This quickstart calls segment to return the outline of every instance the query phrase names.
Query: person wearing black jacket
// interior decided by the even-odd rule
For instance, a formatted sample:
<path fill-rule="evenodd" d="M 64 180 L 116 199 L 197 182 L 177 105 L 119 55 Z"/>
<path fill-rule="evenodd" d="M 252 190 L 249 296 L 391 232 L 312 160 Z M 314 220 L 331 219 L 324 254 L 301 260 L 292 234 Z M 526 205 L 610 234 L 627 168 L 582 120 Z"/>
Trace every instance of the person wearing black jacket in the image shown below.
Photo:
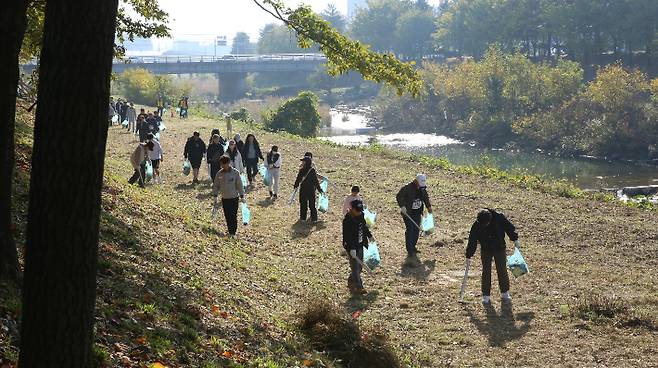
<path fill-rule="evenodd" d="M 220 158 L 224 155 L 224 148 L 220 141 L 220 136 L 216 133 L 212 138 L 210 143 L 207 148 L 207 152 L 206 155 L 207 161 L 210 166 L 210 176 L 212 181 L 214 182 L 216 174 L 221 168 L 220 162 Z"/>
<path fill-rule="evenodd" d="M 365 221 L 363 211 L 363 202 L 359 200 L 353 200 L 350 205 L 351 207 L 350 212 L 345 215 L 342 225 L 343 239 L 343 246 L 349 256 L 351 273 L 348 279 L 348 287 L 352 293 L 366 294 L 361 277 L 362 268 L 362 264 L 364 256 L 364 248 L 368 248 L 369 241 L 374 241 L 373 237 Z"/>
<path fill-rule="evenodd" d="M 307 217 L 307 212 L 310 207 L 311 214 L 311 222 L 316 223 L 318 219 L 316 204 L 315 190 L 317 189 L 319 193 L 323 193 L 317 176 L 316 169 L 312 166 L 312 162 L 309 157 L 305 157 L 301 160 L 303 164 L 298 173 L 294 186 L 295 189 L 299 188 L 300 212 L 300 220 L 305 221 Z"/>
<path fill-rule="evenodd" d="M 159 124 L 156 118 L 153 114 L 149 112 L 145 121 L 145 122 L 141 124 L 140 135 L 140 140 L 145 141 L 147 140 L 146 136 L 149 134 L 153 134 L 155 136 L 160 130 Z"/>
<path fill-rule="evenodd" d="M 210 145 L 215 135 L 218 135 L 219 137 L 219 141 L 218 143 L 223 146 L 226 144 L 226 140 L 221 136 L 220 131 L 220 130 L 215 128 L 215 129 L 212 130 L 211 133 L 208 145 Z"/>
<path fill-rule="evenodd" d="M 187 140 L 184 150 L 184 157 L 189 160 L 193 170 L 193 183 L 195 184 L 199 182 L 198 178 L 199 170 L 203 156 L 206 152 L 206 146 L 204 142 L 200 139 L 200 132 L 194 132 L 192 137 Z"/>
<path fill-rule="evenodd" d="M 250 187 L 253 187 L 253 179 L 257 176 L 258 172 L 258 165 L 259 159 L 264 160 L 259 144 L 257 140 L 253 134 L 248 134 L 241 152 L 245 165 L 247 173 L 248 182 Z"/>
<path fill-rule="evenodd" d="M 481 252 L 482 268 L 481 285 L 484 304 L 490 303 L 491 280 L 491 267 L 492 259 L 495 263 L 501 295 L 501 298 L 505 301 L 512 300 L 509 292 L 510 284 L 506 266 L 506 247 L 505 234 L 514 242 L 516 247 L 520 247 L 520 245 L 515 227 L 504 215 L 491 209 L 483 209 L 478 213 L 476 222 L 472 226 L 470 231 L 468 244 L 466 250 L 466 257 L 469 261 L 476 251 L 478 241 L 480 244 Z"/>
<path fill-rule="evenodd" d="M 405 237 L 406 249 L 409 257 L 414 257 L 419 252 L 416 247 L 420 233 L 419 227 L 425 205 L 429 213 L 432 213 L 432 206 L 426 188 L 427 177 L 423 174 L 418 174 L 415 180 L 401 188 L 396 197 L 397 202 L 405 224 Z"/>

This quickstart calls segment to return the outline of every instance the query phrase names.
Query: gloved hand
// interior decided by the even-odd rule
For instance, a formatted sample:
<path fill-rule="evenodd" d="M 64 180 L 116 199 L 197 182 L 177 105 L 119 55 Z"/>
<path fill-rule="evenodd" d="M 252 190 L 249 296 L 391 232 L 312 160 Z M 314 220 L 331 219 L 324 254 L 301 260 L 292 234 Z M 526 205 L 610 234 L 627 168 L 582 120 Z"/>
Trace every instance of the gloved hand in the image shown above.
<path fill-rule="evenodd" d="M 403 215 L 407 215 L 407 210 L 405 206 L 401 206 L 403 207 L 400 207 L 400 213 Z"/>
<path fill-rule="evenodd" d="M 357 254 L 356 250 L 350 250 L 350 255 L 353 259 L 357 259 Z"/>
<path fill-rule="evenodd" d="M 520 249 L 520 241 L 517 239 L 518 240 L 514 241 L 515 248 Z"/>
<path fill-rule="evenodd" d="M 370 237 L 369 239 L 368 237 L 369 242 L 371 243 L 375 242 L 375 238 L 374 237 Z"/>

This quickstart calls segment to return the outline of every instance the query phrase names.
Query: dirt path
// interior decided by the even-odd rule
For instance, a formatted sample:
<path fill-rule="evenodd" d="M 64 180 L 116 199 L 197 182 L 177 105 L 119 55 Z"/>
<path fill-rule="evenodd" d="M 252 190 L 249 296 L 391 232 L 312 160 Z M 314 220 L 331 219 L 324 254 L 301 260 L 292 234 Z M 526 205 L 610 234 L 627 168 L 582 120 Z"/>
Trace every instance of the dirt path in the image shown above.
<path fill-rule="evenodd" d="M 283 154 L 282 191 L 279 201 L 271 203 L 259 178 L 257 188 L 248 195 L 253 221 L 248 227 L 239 226 L 240 247 L 247 253 L 246 268 L 255 278 L 243 281 L 253 292 L 246 297 L 258 314 L 289 320 L 308 299 L 321 298 L 344 306 L 348 312 L 361 311 L 364 322 L 381 323 L 388 329 L 402 356 L 419 366 L 657 366 L 657 330 L 649 328 L 625 328 L 606 323 L 591 323 L 562 315 L 561 306 L 568 305 L 571 311 L 587 297 L 599 295 L 620 297 L 652 321 L 658 321 L 658 221 L 655 213 L 587 200 L 566 199 L 481 178 L 432 169 L 410 162 L 383 158 L 373 153 L 334 147 L 318 142 L 256 131 L 263 150 L 276 143 Z M 517 225 L 531 274 L 512 281 L 513 308 L 503 308 L 497 297 L 497 282 L 494 275 L 492 308 L 484 308 L 479 302 L 479 263 L 475 257 L 465 304 L 458 303 L 458 292 L 463 272 L 465 239 L 478 208 L 487 206 L 502 210 Z M 363 275 L 368 295 L 352 299 L 346 289 L 348 267 L 339 243 L 342 200 L 353 184 L 361 186 L 367 205 L 379 213 L 374 233 L 379 241 L 383 264 L 374 274 Z M 212 203 L 207 182 L 195 187 L 180 172 L 184 140 L 196 129 L 205 141 L 214 125 L 210 120 L 192 118 L 188 121 L 166 121 L 168 129 L 162 136 L 164 185 L 147 187 L 146 192 L 163 196 L 190 208 L 195 217 L 209 219 Z M 438 232 L 420 240 L 420 264 L 409 265 L 405 262 L 404 231 L 394 198 L 398 190 L 419 172 L 427 172 Z M 318 225 L 298 224 L 298 206 L 288 207 L 285 202 L 291 191 L 300 158 L 305 151 L 313 152 L 319 172 L 330 179 L 330 213 L 322 214 Z M 135 141 L 116 127 L 109 129 L 108 157 L 113 175 L 130 176 L 128 158 Z M 197 261 L 199 275 L 220 292 L 234 284 L 228 266 L 223 273 L 203 266 L 204 259 L 216 261 L 220 255 L 207 248 Z M 215 228 L 221 233 L 226 230 L 220 215 Z M 203 178 L 208 176 L 202 164 Z"/>

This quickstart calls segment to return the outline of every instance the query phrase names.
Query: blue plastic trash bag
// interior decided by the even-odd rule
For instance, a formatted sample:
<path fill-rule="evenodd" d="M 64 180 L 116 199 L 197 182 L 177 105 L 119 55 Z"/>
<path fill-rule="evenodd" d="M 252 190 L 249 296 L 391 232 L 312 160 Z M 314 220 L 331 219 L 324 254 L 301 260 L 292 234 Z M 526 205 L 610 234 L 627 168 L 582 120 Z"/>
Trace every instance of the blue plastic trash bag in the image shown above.
<path fill-rule="evenodd" d="M 186 159 L 184 162 L 183 167 L 183 173 L 186 177 L 187 176 L 190 174 L 191 170 L 191 165 L 189 161 L 189 160 Z"/>
<path fill-rule="evenodd" d="M 421 223 L 421 229 L 424 233 L 429 234 L 433 233 L 435 229 L 435 225 L 434 221 L 433 214 L 429 213 L 425 216 L 423 216 Z"/>
<path fill-rule="evenodd" d="M 122 123 L 122 126 L 125 128 L 127 128 L 129 123 L 128 124 L 128 120 L 124 120 Z"/>
<path fill-rule="evenodd" d="M 260 164 L 258 169 L 259 173 L 261 176 L 265 176 L 265 174 L 267 170 L 267 169 L 264 165 Z"/>
<path fill-rule="evenodd" d="M 242 215 L 243 225 L 248 225 L 250 221 L 251 217 L 251 214 L 249 209 L 246 203 L 242 203 L 241 206 Z"/>
<path fill-rule="evenodd" d="M 318 210 L 323 213 L 324 213 L 328 212 L 329 208 L 329 202 L 328 198 L 325 194 L 321 194 L 319 197 L 318 204 Z"/>
<path fill-rule="evenodd" d="M 150 160 L 148 160 L 146 161 L 145 170 L 145 180 L 146 182 L 150 182 L 153 178 L 154 173 L 152 164 Z"/>
<path fill-rule="evenodd" d="M 166 130 L 166 127 L 164 123 L 160 123 L 160 131 L 162 131 Z"/>
<path fill-rule="evenodd" d="M 176 110 L 177 114 L 178 113 L 180 112 L 180 108 L 177 107 Z"/>
<path fill-rule="evenodd" d="M 326 193 L 328 189 L 328 181 L 325 179 L 324 178 L 320 184 L 320 186 L 323 192 Z"/>
<path fill-rule="evenodd" d="M 160 139 L 160 133 L 158 132 L 159 133 L 155 133 L 154 138 L 159 141 Z"/>
<path fill-rule="evenodd" d="M 377 241 L 373 242 L 370 242 L 367 248 L 364 253 L 364 263 L 372 270 L 376 268 L 381 262 L 381 260 L 378 248 Z"/>
<path fill-rule="evenodd" d="M 114 123 L 118 122 L 118 118 L 119 119 L 118 115 L 113 115 L 111 119 L 112 123 Z"/>
<path fill-rule="evenodd" d="M 269 169 L 266 169 L 264 174 L 263 175 L 263 184 L 268 187 L 271 185 L 272 185 L 272 177 L 271 177 Z"/>
<path fill-rule="evenodd" d="M 377 213 L 369 211 L 368 207 L 367 209 L 366 207 L 364 210 L 364 216 L 366 223 L 369 228 L 371 228 L 375 225 Z"/>
<path fill-rule="evenodd" d="M 248 179 L 246 174 L 242 173 L 244 174 L 241 174 L 241 179 L 243 186 L 243 190 L 245 190 L 246 191 L 248 183 Z"/>
<path fill-rule="evenodd" d="M 511 256 L 507 257 L 507 266 L 512 274 L 516 277 L 519 277 L 530 272 L 527 264 L 524 259 L 519 249 L 520 248 L 515 248 L 514 252 Z"/>

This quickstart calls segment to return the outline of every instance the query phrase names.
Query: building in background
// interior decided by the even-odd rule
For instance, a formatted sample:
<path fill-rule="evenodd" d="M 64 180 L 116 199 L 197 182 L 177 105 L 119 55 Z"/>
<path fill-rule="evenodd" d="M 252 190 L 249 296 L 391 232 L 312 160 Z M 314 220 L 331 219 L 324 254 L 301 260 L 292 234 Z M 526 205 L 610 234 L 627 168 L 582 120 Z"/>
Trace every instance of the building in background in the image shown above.
<path fill-rule="evenodd" d="M 353 18 L 358 8 L 366 8 L 367 6 L 367 0 L 348 0 L 348 18 Z"/>

